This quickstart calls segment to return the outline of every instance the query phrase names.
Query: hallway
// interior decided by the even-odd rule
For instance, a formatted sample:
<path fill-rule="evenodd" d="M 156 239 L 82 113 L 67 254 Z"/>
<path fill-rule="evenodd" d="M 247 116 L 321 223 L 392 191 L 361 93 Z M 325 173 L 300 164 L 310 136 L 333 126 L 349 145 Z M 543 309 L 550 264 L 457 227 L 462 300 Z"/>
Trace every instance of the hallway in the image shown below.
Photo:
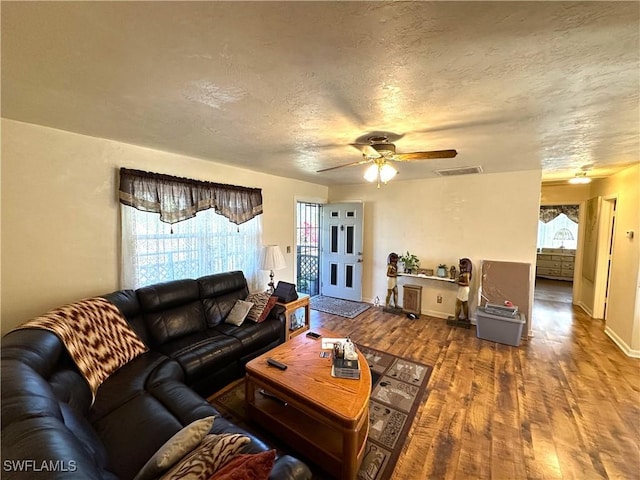
<path fill-rule="evenodd" d="M 572 292 L 573 284 L 574 283 L 560 280 L 553 280 L 541 277 L 536 277 L 534 295 L 534 303 L 539 300 L 546 301 L 572 304 Z"/>

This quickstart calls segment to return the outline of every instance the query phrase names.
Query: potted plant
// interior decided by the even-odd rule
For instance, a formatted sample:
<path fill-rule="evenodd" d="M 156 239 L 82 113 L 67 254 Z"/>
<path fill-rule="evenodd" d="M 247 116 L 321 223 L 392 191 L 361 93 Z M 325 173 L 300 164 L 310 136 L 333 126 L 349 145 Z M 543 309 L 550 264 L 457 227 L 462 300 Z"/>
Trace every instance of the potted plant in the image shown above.
<path fill-rule="evenodd" d="M 407 251 L 406 254 L 400 256 L 399 259 L 403 264 L 405 273 L 412 273 L 419 268 L 419 260 L 417 256 Z"/>
<path fill-rule="evenodd" d="M 439 266 L 438 264 L 437 275 L 438 277 L 445 278 L 447 277 L 447 268 L 446 264 L 440 264 Z"/>

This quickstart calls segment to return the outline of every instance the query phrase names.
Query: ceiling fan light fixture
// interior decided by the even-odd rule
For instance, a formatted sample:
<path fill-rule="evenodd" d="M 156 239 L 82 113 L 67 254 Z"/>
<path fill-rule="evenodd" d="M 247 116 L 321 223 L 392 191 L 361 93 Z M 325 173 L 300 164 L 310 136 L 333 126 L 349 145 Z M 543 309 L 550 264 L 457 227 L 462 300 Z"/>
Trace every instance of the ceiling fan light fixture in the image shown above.
<path fill-rule="evenodd" d="M 365 171 L 364 176 L 365 180 L 369 182 L 374 182 L 377 180 L 378 176 L 378 172 L 379 168 L 377 164 L 371 164 Z"/>
<path fill-rule="evenodd" d="M 586 172 L 577 172 L 574 177 L 569 180 L 568 183 L 573 184 L 586 184 L 591 183 L 592 179 L 588 177 Z"/>
<path fill-rule="evenodd" d="M 384 163 L 380 168 L 380 179 L 383 183 L 387 183 L 390 180 L 398 173 L 396 169 L 389 164 L 388 163 Z"/>
<path fill-rule="evenodd" d="M 378 189 L 381 183 L 386 183 L 390 180 L 398 173 L 396 169 L 385 161 L 380 159 L 369 166 L 365 171 L 364 176 L 365 180 L 372 183 L 377 182 Z"/>

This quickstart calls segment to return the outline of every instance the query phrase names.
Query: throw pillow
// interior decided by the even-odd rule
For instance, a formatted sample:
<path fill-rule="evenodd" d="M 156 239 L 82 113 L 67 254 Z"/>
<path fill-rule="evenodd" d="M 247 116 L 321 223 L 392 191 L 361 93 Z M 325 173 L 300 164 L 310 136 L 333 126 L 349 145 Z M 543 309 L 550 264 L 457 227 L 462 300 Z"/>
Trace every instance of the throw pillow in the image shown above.
<path fill-rule="evenodd" d="M 279 299 L 266 292 L 252 293 L 246 299 L 246 301 L 252 302 L 254 305 L 247 316 L 247 320 L 250 320 L 259 323 L 265 320 L 267 316 L 277 301 Z"/>
<path fill-rule="evenodd" d="M 236 456 L 219 469 L 209 480 L 268 480 L 269 476 L 274 464 L 276 454 L 274 449 L 256 454 L 241 454 Z"/>
<path fill-rule="evenodd" d="M 208 480 L 214 473 L 235 456 L 244 445 L 250 442 L 249 437 L 239 434 L 208 434 L 198 447 L 188 454 L 160 479 L 164 480 L 182 480 L 186 479 L 195 480 Z"/>
<path fill-rule="evenodd" d="M 225 323 L 234 324 L 232 325 L 240 326 L 245 319 L 249 311 L 253 307 L 253 303 L 241 300 L 237 300 L 234 305 L 232 309 L 225 320 Z"/>
<path fill-rule="evenodd" d="M 156 478 L 168 470 L 187 454 L 197 447 L 201 443 L 205 436 L 209 433 L 214 422 L 214 416 L 210 416 L 193 422 L 179 431 L 160 447 L 160 449 L 149 459 L 133 480 L 148 480 Z"/>

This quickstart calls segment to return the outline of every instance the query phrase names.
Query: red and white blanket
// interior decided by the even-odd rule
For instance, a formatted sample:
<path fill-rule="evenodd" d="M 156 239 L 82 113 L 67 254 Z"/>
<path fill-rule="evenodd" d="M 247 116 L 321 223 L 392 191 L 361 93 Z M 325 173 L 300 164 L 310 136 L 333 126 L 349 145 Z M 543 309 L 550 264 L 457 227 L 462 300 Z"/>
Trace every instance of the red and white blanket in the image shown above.
<path fill-rule="evenodd" d="M 94 397 L 100 385 L 115 371 L 139 355 L 147 351 L 147 347 L 131 328 L 117 307 L 104 298 L 96 297 L 87 299 L 55 309 L 41 316 L 28 321 L 16 328 L 18 329 L 37 328 L 49 330 L 59 337 L 88 383 Z"/>

